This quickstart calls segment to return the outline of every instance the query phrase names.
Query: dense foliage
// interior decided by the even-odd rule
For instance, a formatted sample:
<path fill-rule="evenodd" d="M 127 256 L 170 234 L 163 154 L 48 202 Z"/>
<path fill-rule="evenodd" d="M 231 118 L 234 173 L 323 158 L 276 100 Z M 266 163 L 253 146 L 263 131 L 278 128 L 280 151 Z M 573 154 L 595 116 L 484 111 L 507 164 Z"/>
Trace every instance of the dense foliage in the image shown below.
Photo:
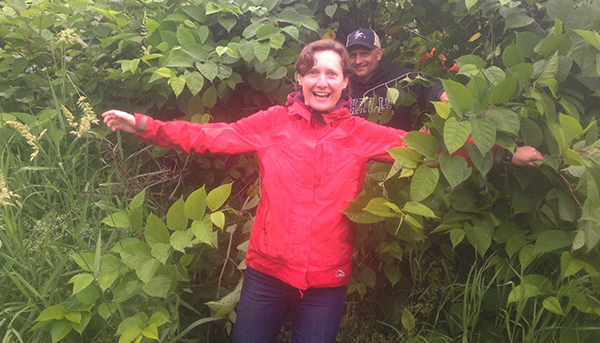
<path fill-rule="evenodd" d="M 231 0 L 227 1 L 11 1 L 1 2 L 0 23 L 0 207 L 0 338 L 9 341 L 227 341 L 240 288 L 252 212 L 259 199 L 255 157 L 190 156 L 145 146 L 128 135 L 113 134 L 98 125 L 96 113 L 112 108 L 198 122 L 232 121 L 279 102 L 294 88 L 294 63 L 303 45 L 323 36 L 342 40 L 356 27 L 370 27 L 380 32 L 388 59 L 417 69 L 422 56 L 436 46 L 433 58 L 422 62 L 424 71 L 442 79 L 451 104 L 436 103 L 433 114 L 414 113 L 432 134 L 415 131 L 406 136 L 407 147 L 390 150 L 396 165 L 371 164 L 363 192 L 344 213 L 357 223 L 355 264 L 340 342 L 412 341 L 417 342 L 596 342 L 600 337 L 600 256 L 600 145 L 598 129 L 600 82 L 600 1 L 551 0 L 547 1 L 354 1 Z M 496 144 L 512 151 L 518 143 L 534 146 L 544 153 L 547 162 L 534 169 L 494 163 L 490 150 Z M 387 98 L 396 103 L 410 102 L 411 94 L 390 83 Z M 469 138 L 474 144 L 466 147 L 474 166 L 454 154 Z M 454 61 L 461 71 L 444 72 Z"/>

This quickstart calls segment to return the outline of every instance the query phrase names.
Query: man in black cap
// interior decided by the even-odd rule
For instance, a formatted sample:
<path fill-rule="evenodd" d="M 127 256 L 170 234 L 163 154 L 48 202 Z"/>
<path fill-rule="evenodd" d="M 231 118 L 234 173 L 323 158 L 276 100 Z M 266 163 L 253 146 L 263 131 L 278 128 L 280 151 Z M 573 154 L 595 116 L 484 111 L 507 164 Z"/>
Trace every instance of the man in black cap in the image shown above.
<path fill-rule="evenodd" d="M 360 29 L 348 34 L 346 47 L 353 62 L 354 76 L 350 78 L 350 94 L 352 98 L 351 113 L 367 119 L 373 106 L 377 108 L 380 115 L 385 108 L 392 110 L 393 114 L 390 120 L 382 124 L 408 131 L 412 130 L 412 106 L 395 106 L 387 101 L 387 90 L 406 77 L 413 79 L 417 76 L 416 72 L 408 68 L 394 65 L 384 57 L 379 37 L 372 29 Z M 438 101 L 449 102 L 440 80 L 431 81 L 435 83 L 429 88 L 422 84 L 403 85 L 404 92 L 413 91 L 417 96 L 417 103 L 422 107 L 429 106 L 431 101 Z M 367 100 L 363 102 L 365 96 Z"/>

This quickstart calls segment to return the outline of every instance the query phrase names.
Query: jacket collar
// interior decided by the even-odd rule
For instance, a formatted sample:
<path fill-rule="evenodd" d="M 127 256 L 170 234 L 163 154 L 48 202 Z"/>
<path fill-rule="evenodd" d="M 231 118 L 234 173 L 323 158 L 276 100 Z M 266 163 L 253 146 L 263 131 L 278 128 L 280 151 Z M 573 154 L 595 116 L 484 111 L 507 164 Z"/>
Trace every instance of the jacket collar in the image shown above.
<path fill-rule="evenodd" d="M 299 115 L 310 122 L 313 111 L 314 113 L 322 116 L 326 124 L 351 116 L 349 109 L 351 103 L 351 99 L 348 95 L 339 99 L 337 104 L 328 112 L 321 113 L 314 110 L 311 107 L 304 103 L 304 99 L 303 94 L 299 91 L 288 94 L 286 106 L 291 109 L 290 113 Z"/>

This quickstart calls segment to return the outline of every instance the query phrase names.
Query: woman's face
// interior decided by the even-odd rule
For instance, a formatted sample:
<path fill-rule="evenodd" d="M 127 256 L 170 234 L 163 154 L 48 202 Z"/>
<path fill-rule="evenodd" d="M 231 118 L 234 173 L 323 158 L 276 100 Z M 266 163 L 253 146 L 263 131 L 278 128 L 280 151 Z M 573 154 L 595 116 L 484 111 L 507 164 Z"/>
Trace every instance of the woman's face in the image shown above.
<path fill-rule="evenodd" d="M 344 77 L 341 62 L 341 56 L 335 52 L 330 50 L 319 51 L 314 53 L 315 65 L 305 75 L 298 78 L 300 83 L 306 104 L 317 111 L 324 112 L 334 107 L 340 98 L 342 91 L 348 85 L 348 78 Z"/>

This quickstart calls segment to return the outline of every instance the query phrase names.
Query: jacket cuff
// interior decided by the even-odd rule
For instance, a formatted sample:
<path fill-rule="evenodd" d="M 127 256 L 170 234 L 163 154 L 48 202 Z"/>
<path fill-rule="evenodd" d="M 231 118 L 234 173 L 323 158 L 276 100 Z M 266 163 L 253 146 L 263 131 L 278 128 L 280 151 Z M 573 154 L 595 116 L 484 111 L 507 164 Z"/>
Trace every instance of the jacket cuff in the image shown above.
<path fill-rule="evenodd" d="M 146 115 L 135 113 L 134 116 L 135 116 L 136 128 L 135 136 L 142 136 L 146 134 L 148 130 L 149 126 L 150 123 L 152 119 Z"/>

